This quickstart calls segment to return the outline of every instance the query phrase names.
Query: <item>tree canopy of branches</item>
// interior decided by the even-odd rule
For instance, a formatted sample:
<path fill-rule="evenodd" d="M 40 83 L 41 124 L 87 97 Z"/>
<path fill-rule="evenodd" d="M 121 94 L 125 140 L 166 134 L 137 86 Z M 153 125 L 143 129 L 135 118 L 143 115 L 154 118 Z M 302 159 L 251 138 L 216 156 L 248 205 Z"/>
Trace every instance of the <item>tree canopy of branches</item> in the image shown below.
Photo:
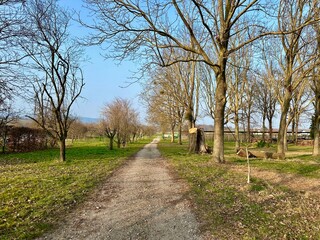
<path fill-rule="evenodd" d="M 19 77 L 18 64 L 21 59 L 25 56 L 20 50 L 16 44 L 17 38 L 21 37 L 25 33 L 21 26 L 24 21 L 22 13 L 22 4 L 26 1 L 18 0 L 2 0 L 0 3 L 0 106 L 8 102 L 8 100 L 12 100 L 14 94 L 18 92 L 21 82 L 21 78 Z"/>
<path fill-rule="evenodd" d="M 98 31 L 89 41 L 98 44 L 110 39 L 118 44 L 113 45 L 113 50 L 109 56 L 121 59 L 139 54 L 146 57 L 148 61 L 165 66 L 169 66 L 178 62 L 192 61 L 205 63 L 212 69 L 215 74 L 216 87 L 215 92 L 214 125 L 214 138 L 213 159 L 218 162 L 224 162 L 224 116 L 225 112 L 227 83 L 226 82 L 226 69 L 229 56 L 246 45 L 264 36 L 276 33 L 267 28 L 271 27 L 270 15 L 266 14 L 274 8 L 275 2 L 267 3 L 257 0 L 239 1 L 235 0 L 221 1 L 197 1 L 193 0 L 187 1 L 137 1 L 121 0 L 111 1 L 87 0 L 88 6 L 96 19 L 95 23 L 89 27 Z M 173 54 L 168 56 L 168 52 L 174 52 L 173 49 L 179 49 L 188 53 L 179 55 Z M 235 39 L 241 39 L 241 41 L 233 41 L 237 44 L 232 46 L 228 44 Z M 241 38 L 238 36 L 246 36 Z"/>
<path fill-rule="evenodd" d="M 79 62 L 82 52 L 78 44 L 71 40 L 68 31 L 70 23 L 71 17 L 68 11 L 60 7 L 56 0 L 30 0 L 25 7 L 25 13 L 28 20 L 25 24 L 28 34 L 20 41 L 20 45 L 29 57 L 28 65 L 32 70 L 30 75 L 30 79 L 33 84 L 35 109 L 35 116 L 28 116 L 45 130 L 55 139 L 59 141 L 60 149 L 60 160 L 65 162 L 66 156 L 66 148 L 65 141 L 67 137 L 69 128 L 72 121 L 71 114 L 71 107 L 80 95 L 84 85 L 84 81 Z"/>
<path fill-rule="evenodd" d="M 136 135 L 138 128 L 137 126 L 140 125 L 137 111 L 131 107 L 131 103 L 128 99 L 117 98 L 110 103 L 106 104 L 102 110 L 101 114 L 103 119 L 101 123 L 103 129 L 106 135 L 110 139 L 109 148 L 112 151 L 113 147 L 114 138 L 116 138 L 118 148 L 120 148 L 122 143 L 124 147 L 130 138 L 130 135 Z"/>
<path fill-rule="evenodd" d="M 278 27 L 281 32 L 292 32 L 290 33 L 281 35 L 280 40 L 282 49 L 277 53 L 279 54 L 278 61 L 281 73 L 280 84 L 281 88 L 278 83 L 276 87 L 280 90 L 278 97 L 281 106 L 280 123 L 278 137 L 277 151 L 280 158 L 284 158 L 287 143 L 286 139 L 288 123 L 287 119 L 291 101 L 294 94 L 302 85 L 305 73 L 303 73 L 304 67 L 314 56 L 309 56 L 305 53 L 308 47 L 308 41 L 306 41 L 307 31 L 307 23 L 314 19 L 314 8 L 310 7 L 309 1 L 301 0 L 296 1 L 290 0 L 285 1 L 281 1 L 278 13 Z"/>
<path fill-rule="evenodd" d="M 197 74 L 197 64 L 193 62 L 187 62 L 185 63 L 181 62 L 165 68 L 157 66 L 151 71 L 149 79 L 142 97 L 148 105 L 149 114 L 152 115 L 153 122 L 165 122 L 170 126 L 172 141 L 174 141 L 174 132 L 176 126 L 179 130 L 179 141 L 181 144 L 181 132 L 184 119 L 188 121 L 189 128 L 194 128 L 195 126 L 198 115 L 199 107 L 199 98 L 200 80 Z"/>

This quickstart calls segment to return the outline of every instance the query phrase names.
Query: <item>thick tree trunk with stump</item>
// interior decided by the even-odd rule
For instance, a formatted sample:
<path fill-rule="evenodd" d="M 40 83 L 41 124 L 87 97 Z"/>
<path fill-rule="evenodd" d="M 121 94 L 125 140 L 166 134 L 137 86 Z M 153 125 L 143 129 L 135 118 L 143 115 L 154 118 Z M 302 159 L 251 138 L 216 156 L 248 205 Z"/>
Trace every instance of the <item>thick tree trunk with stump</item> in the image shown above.
<path fill-rule="evenodd" d="M 205 143 L 205 135 L 203 129 L 193 128 L 192 127 L 189 131 L 190 137 L 189 149 L 189 153 L 209 153 L 210 151 L 207 147 Z"/>

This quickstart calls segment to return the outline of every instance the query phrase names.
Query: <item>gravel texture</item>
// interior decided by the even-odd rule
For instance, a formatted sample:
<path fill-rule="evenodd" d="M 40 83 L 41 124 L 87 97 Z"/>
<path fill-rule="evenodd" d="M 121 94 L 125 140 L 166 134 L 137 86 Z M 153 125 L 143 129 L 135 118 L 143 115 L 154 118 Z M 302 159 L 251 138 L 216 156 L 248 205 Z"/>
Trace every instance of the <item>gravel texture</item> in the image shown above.
<path fill-rule="evenodd" d="M 163 239 L 167 240 L 174 239 L 201 239 L 198 222 L 192 212 L 190 203 L 187 196 L 188 190 L 186 184 L 171 173 L 165 160 L 161 158 L 160 154 L 157 148 L 158 139 L 155 139 L 152 143 L 148 144 L 133 158 L 127 162 L 127 164 L 114 173 L 104 184 L 91 195 L 88 200 L 72 212 L 60 225 L 56 230 L 39 239 L 110 239 L 114 240 L 121 239 Z"/>

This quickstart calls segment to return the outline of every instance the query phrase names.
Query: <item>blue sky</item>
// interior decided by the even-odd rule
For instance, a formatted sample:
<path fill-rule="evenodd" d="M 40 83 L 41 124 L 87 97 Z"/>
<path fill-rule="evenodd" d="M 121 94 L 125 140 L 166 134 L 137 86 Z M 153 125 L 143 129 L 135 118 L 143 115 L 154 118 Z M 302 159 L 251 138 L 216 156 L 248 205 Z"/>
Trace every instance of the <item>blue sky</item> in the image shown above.
<path fill-rule="evenodd" d="M 133 84 L 128 87 L 124 88 L 130 80 L 136 67 L 133 63 L 126 61 L 119 65 L 111 59 L 105 59 L 100 55 L 104 52 L 97 46 L 93 47 L 88 47 L 86 51 L 89 61 L 82 64 L 85 80 L 85 87 L 82 93 L 83 99 L 79 99 L 76 103 L 73 108 L 74 113 L 78 116 L 95 118 L 100 117 L 100 113 L 102 108 L 106 103 L 111 102 L 114 98 L 119 97 L 125 98 L 131 100 L 135 109 L 138 109 L 141 113 L 142 120 L 144 120 L 144 111 L 139 102 L 138 94 L 140 93 L 141 89 L 138 83 Z M 81 7 L 83 3 L 82 0 L 60 0 L 61 5 L 80 12 L 82 17 L 86 17 L 86 9 Z M 84 35 L 86 32 L 86 28 L 80 27 L 78 23 L 72 23 L 71 32 L 77 35 Z"/>

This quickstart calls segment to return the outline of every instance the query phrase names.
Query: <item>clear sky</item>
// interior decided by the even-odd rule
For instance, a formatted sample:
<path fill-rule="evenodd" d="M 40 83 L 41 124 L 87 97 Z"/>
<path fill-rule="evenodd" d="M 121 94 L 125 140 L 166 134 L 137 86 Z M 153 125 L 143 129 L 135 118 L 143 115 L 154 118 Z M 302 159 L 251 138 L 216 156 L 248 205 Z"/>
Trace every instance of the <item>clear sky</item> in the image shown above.
<path fill-rule="evenodd" d="M 139 102 L 138 94 L 140 93 L 141 89 L 138 83 L 133 84 L 125 88 L 122 86 L 128 86 L 127 82 L 132 81 L 131 78 L 136 67 L 134 64 L 127 61 L 118 66 L 112 59 L 105 59 L 99 54 L 103 53 L 101 49 L 97 47 L 88 47 L 85 52 L 89 59 L 90 60 L 82 64 L 82 69 L 84 73 L 85 81 L 85 87 L 83 90 L 82 95 L 83 99 L 79 99 L 72 109 L 77 116 L 96 118 L 100 117 L 100 113 L 102 108 L 106 103 L 111 102 L 114 98 L 119 97 L 125 98 L 131 100 L 135 109 L 137 109 L 142 112 L 140 117 L 144 118 L 143 108 Z M 83 3 L 82 0 L 60 0 L 61 5 L 80 12 L 82 17 L 86 17 L 86 9 L 82 8 Z M 80 35 L 84 35 L 86 32 L 86 28 L 80 27 L 78 23 L 73 23 L 71 29 L 73 34 Z"/>

